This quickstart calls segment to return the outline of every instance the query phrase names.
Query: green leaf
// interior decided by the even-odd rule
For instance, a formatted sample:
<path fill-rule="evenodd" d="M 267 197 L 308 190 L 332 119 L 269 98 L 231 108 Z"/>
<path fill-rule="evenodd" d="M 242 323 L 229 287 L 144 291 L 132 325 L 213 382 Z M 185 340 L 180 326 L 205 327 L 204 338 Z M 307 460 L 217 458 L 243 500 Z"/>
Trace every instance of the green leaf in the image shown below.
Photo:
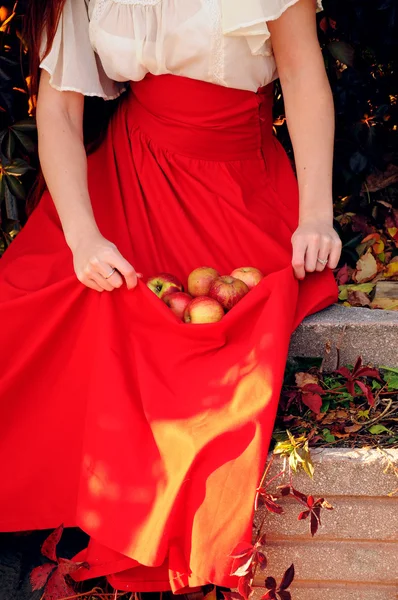
<path fill-rule="evenodd" d="M 398 374 L 398 368 L 396 368 L 385 366 L 380 366 L 380 369 L 391 372 L 397 374 Z"/>
<path fill-rule="evenodd" d="M 7 158 L 11 160 L 15 149 L 15 138 L 13 133 L 9 130 L 5 136 L 4 138 L 3 145 L 4 151 Z"/>
<path fill-rule="evenodd" d="M 322 404 L 321 409 L 321 413 L 324 413 L 328 411 L 330 406 L 330 398 L 324 398 Z"/>
<path fill-rule="evenodd" d="M 11 128 L 12 129 L 15 136 L 23 147 L 29 154 L 34 152 L 35 150 L 35 145 L 32 139 L 27 135 L 21 131 L 19 130 L 15 130 Z"/>
<path fill-rule="evenodd" d="M 8 219 L 13 220 L 18 220 L 18 212 L 16 200 L 15 196 L 11 194 L 8 188 L 9 187 L 6 187 L 5 194 L 5 198 L 6 214 Z"/>
<path fill-rule="evenodd" d="M 359 410 L 357 414 L 358 419 L 359 418 L 363 417 L 364 418 L 369 419 L 369 409 L 364 409 L 366 410 Z"/>
<path fill-rule="evenodd" d="M 371 386 L 372 390 L 377 390 L 381 388 L 382 387 L 380 383 L 377 380 L 373 379 L 371 383 Z"/>
<path fill-rule="evenodd" d="M 342 41 L 332 41 L 327 47 L 332 56 L 339 61 L 344 64 L 352 67 L 354 65 L 355 51 L 353 47 L 349 43 Z"/>
<path fill-rule="evenodd" d="M 0 206 L 3 201 L 5 197 L 5 189 L 6 191 L 5 179 L 4 175 L 0 172 Z"/>
<path fill-rule="evenodd" d="M 15 177 L 11 177 L 7 175 L 5 175 L 6 182 L 10 192 L 19 199 L 24 200 L 26 196 L 26 193 L 23 184 Z"/>
<path fill-rule="evenodd" d="M 377 435 L 382 433 L 385 432 L 391 433 L 391 431 L 387 428 L 385 426 L 378 424 L 374 424 L 376 425 L 372 425 L 368 430 L 371 434 Z"/>
<path fill-rule="evenodd" d="M 388 387 L 389 391 L 398 390 L 398 374 L 392 372 L 388 372 L 383 375 L 384 379 L 388 385 Z"/>
<path fill-rule="evenodd" d="M 334 442 L 335 440 L 335 436 L 331 434 L 329 429 L 327 428 L 326 428 L 322 430 L 323 438 L 324 436 L 325 441 L 330 442 Z"/>
<path fill-rule="evenodd" d="M 26 132 L 24 133 L 32 132 L 36 131 L 37 127 L 36 126 L 36 122 L 34 118 L 29 118 L 17 122 L 13 124 L 12 128 L 17 131 Z"/>
<path fill-rule="evenodd" d="M 361 291 L 366 294 L 370 293 L 376 284 L 371 282 L 360 284 L 348 284 L 339 286 L 339 296 L 338 296 L 340 300 L 347 300 L 349 291 Z"/>
<path fill-rule="evenodd" d="M 8 165 L 3 168 L 4 172 L 9 176 L 14 177 L 19 177 L 23 175 L 30 170 L 34 170 L 27 162 L 20 158 L 16 158 Z"/>

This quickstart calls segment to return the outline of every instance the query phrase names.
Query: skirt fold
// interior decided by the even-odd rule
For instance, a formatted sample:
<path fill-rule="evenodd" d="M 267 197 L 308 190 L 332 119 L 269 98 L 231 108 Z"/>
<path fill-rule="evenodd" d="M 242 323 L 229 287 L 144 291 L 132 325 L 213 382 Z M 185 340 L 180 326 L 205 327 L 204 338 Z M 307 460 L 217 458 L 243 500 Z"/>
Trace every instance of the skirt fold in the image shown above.
<path fill-rule="evenodd" d="M 123 288 L 101 294 L 82 285 L 74 274 L 72 254 L 65 241 L 55 206 L 47 192 L 0 262 L 0 321 L 5 351 L 0 372 L 0 419 L 3 427 L 0 442 L 0 531 L 78 526 L 90 535 L 90 544 L 73 559 L 88 561 L 91 570 L 79 569 L 73 577 L 78 581 L 105 574 L 116 589 L 136 591 L 189 591 L 209 583 L 235 588 L 238 577 L 230 575 L 231 553 L 239 541 L 251 541 L 254 497 L 270 444 L 291 334 L 305 316 L 337 301 L 338 288 L 331 271 L 307 273 L 304 281 L 296 280 L 291 263 L 291 236 L 298 224 L 298 186 L 286 154 L 272 133 L 272 85 L 255 94 L 174 76 L 151 76 L 132 84 L 111 122 L 105 140 L 88 161 L 89 191 L 98 228 L 145 277 L 167 270 L 184 281 L 193 268 L 207 264 L 228 275 L 235 267 L 252 265 L 262 270 L 266 277 L 218 323 L 206 325 L 183 324 L 140 280 L 135 290 Z"/>

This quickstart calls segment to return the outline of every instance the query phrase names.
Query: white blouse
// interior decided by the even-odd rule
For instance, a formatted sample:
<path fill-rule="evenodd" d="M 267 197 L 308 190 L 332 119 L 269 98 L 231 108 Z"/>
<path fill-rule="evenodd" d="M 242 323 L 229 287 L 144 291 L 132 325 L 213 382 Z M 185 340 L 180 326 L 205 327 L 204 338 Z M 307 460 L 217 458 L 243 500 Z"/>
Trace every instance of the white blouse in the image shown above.
<path fill-rule="evenodd" d="M 62 91 L 76 91 L 89 96 L 98 96 L 108 99 L 116 98 L 126 86 L 123 82 L 140 80 L 149 72 L 153 74 L 176 74 L 225 86 L 254 91 L 278 78 L 267 21 L 278 19 L 282 13 L 299 0 L 66 0 L 51 51 L 42 61 L 40 66 L 51 74 L 51 86 Z M 321 0 L 313 0 L 317 11 L 322 10 Z"/>

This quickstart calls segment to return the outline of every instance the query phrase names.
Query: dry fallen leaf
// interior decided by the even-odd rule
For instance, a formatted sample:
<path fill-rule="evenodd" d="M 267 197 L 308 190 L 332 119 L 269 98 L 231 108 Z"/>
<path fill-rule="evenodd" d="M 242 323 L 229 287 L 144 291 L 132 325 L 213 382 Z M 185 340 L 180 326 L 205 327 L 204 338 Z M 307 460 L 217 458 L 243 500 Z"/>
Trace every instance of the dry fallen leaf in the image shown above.
<path fill-rule="evenodd" d="M 354 433 L 358 431 L 362 428 L 362 425 L 356 424 L 355 424 L 348 426 L 344 427 L 344 431 L 348 432 L 349 433 Z"/>
<path fill-rule="evenodd" d="M 398 255 L 391 260 L 383 274 L 385 278 L 388 278 L 396 276 L 398 277 Z"/>
<path fill-rule="evenodd" d="M 369 298 L 364 292 L 360 291 L 349 291 L 347 299 L 351 306 L 370 306 L 370 300 Z"/>
<path fill-rule="evenodd" d="M 376 275 L 378 271 L 377 263 L 370 249 L 357 261 L 356 267 L 357 267 L 352 276 L 353 280 L 359 283 L 363 283 L 371 281 Z"/>
<path fill-rule="evenodd" d="M 370 307 L 373 309 L 396 310 L 398 310 L 398 299 L 390 298 L 379 298 L 371 302 Z"/>
<path fill-rule="evenodd" d="M 316 376 L 306 372 L 296 372 L 295 375 L 296 384 L 299 388 L 303 388 L 305 385 L 310 384 L 318 384 L 319 382 L 318 378 Z"/>
<path fill-rule="evenodd" d="M 347 300 L 348 294 L 352 291 L 360 291 L 368 295 L 373 289 L 375 285 L 374 281 L 369 283 L 343 285 L 339 286 L 339 300 Z"/>

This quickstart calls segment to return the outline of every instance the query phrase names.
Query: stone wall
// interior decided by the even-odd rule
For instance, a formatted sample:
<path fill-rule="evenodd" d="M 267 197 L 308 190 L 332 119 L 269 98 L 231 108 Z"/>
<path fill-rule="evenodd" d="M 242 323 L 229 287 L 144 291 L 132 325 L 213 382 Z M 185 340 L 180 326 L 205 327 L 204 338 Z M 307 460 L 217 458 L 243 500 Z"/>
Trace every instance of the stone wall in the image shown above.
<path fill-rule="evenodd" d="M 294 600 L 398 600 L 398 493 L 391 498 L 387 494 L 398 488 L 398 480 L 391 470 L 387 473 L 383 473 L 387 463 L 378 449 L 313 449 L 311 453 L 315 469 L 313 481 L 303 472 L 293 475 L 293 485 L 301 492 L 317 497 L 325 497 L 335 508 L 330 511 L 323 509 L 321 515 L 322 524 L 313 538 L 310 533 L 308 520 L 297 521 L 302 506 L 290 496 L 277 501 L 284 507 L 284 515 L 268 513 L 264 529 L 268 538 L 266 552 L 269 562 L 267 569 L 256 577 L 256 586 L 264 587 L 264 577 L 270 575 L 280 578 L 293 561 L 295 568 L 295 577 L 290 590 Z M 282 469 L 284 460 L 277 456 L 272 466 L 268 479 Z M 398 467 L 398 450 L 383 450 L 394 462 Z M 265 589 L 257 589 L 253 600 L 259 600 Z M 260 519 L 264 509 L 260 508 L 255 518 L 255 524 Z M 277 483 L 288 483 L 280 478 Z"/>

